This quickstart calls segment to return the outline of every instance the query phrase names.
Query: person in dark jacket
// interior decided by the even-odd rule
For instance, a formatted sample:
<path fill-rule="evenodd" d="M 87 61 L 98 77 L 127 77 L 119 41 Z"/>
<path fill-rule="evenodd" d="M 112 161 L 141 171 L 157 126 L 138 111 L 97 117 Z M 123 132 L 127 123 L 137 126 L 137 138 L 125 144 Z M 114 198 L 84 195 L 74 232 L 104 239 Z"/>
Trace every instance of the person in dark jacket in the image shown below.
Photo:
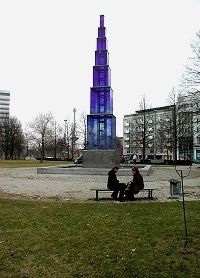
<path fill-rule="evenodd" d="M 126 190 L 126 199 L 130 200 L 134 200 L 134 195 L 140 193 L 138 192 L 144 188 L 144 183 L 143 178 L 139 171 L 139 168 L 137 166 L 133 166 L 132 168 L 133 178 L 131 182 L 130 183 L 129 190 Z"/>
<path fill-rule="evenodd" d="M 108 177 L 107 188 L 111 190 L 113 190 L 113 192 L 111 196 L 113 198 L 116 200 L 117 200 L 118 194 L 119 192 L 119 201 L 124 201 L 124 192 L 127 185 L 124 183 L 120 183 L 116 176 L 116 174 L 119 168 L 118 166 L 114 166 L 108 173 Z"/>

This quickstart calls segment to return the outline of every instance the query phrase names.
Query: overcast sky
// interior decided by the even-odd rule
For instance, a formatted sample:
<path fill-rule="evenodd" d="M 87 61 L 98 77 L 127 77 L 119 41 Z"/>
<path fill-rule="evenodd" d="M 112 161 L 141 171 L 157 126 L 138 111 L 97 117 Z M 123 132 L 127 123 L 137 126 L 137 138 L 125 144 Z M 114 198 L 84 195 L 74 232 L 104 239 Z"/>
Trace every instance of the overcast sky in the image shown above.
<path fill-rule="evenodd" d="M 114 114 L 117 119 L 117 135 L 122 137 L 123 127 L 123 114 L 133 114 L 139 107 L 139 103 L 144 95 L 152 107 L 167 105 L 167 98 L 173 87 L 177 88 L 179 80 L 187 60 L 192 54 L 190 45 L 196 38 L 196 32 L 200 30 L 200 1 L 196 0 L 99 0 L 14 0 L 0 0 L 0 90 L 7 90 L 11 92 L 10 114 L 18 118 L 24 126 L 31 121 L 41 112 L 47 112 L 51 111 L 55 118 L 60 124 L 64 124 L 65 119 L 73 120 L 73 107 L 77 108 L 76 117 L 78 121 L 82 112 L 89 114 L 90 96 L 90 88 L 92 84 L 92 70 L 95 60 L 96 41 L 100 14 L 105 16 L 111 72 L 111 86 L 113 90 L 114 102 Z"/>

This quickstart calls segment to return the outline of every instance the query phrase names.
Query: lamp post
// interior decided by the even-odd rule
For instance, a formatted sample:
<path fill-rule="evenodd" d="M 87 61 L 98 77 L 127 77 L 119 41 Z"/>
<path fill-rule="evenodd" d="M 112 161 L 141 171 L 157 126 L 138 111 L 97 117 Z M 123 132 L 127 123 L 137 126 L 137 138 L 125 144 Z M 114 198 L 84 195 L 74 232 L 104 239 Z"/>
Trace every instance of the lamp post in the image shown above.
<path fill-rule="evenodd" d="M 68 120 L 64 120 L 65 124 L 65 130 L 64 137 L 65 151 L 65 160 L 66 158 L 66 151 L 67 153 L 67 157 L 69 161 L 69 141 L 68 126 Z"/>
<path fill-rule="evenodd" d="M 75 137 L 76 139 L 75 134 L 76 125 L 75 118 L 76 108 L 73 109 L 74 117 L 73 127 L 72 134 L 72 161 L 74 157 L 74 153 L 75 141 Z"/>
<path fill-rule="evenodd" d="M 55 120 L 54 126 L 55 124 L 54 129 L 54 158 L 56 161 L 57 155 L 57 124 Z"/>

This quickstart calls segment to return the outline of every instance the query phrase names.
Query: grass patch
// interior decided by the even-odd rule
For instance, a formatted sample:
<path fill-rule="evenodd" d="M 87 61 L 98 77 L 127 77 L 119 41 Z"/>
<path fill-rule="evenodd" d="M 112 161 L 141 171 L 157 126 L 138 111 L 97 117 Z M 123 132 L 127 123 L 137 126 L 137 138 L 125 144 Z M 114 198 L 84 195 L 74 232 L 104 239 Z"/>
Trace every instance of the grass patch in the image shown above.
<path fill-rule="evenodd" d="M 188 245 L 184 250 L 184 227 L 182 209 L 182 204 L 178 202 L 168 203 L 128 203 L 118 204 L 74 203 L 16 200 L 0 199 L 0 277 L 46 277 L 84 277 L 91 278 L 98 277 L 119 278 L 134 277 L 188 277 L 199 277 L 200 269 L 200 202 L 186 202 L 186 211 L 188 227 Z"/>
<path fill-rule="evenodd" d="M 0 168 L 21 168 L 38 167 L 55 166 L 60 165 L 73 164 L 73 162 L 65 161 L 48 161 L 44 160 L 41 164 L 40 160 L 0 160 Z"/>

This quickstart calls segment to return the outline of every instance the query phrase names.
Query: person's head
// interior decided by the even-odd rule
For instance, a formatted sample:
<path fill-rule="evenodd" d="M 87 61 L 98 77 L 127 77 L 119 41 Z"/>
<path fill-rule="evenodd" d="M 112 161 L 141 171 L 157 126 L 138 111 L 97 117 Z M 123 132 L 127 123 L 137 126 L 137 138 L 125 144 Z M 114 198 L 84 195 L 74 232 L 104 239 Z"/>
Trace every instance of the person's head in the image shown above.
<path fill-rule="evenodd" d="M 119 167 L 117 166 L 113 166 L 112 171 L 113 169 L 116 173 L 118 171 Z"/>
<path fill-rule="evenodd" d="M 132 172 L 133 174 L 138 173 L 139 173 L 139 171 L 138 167 L 134 165 L 132 168 Z"/>

